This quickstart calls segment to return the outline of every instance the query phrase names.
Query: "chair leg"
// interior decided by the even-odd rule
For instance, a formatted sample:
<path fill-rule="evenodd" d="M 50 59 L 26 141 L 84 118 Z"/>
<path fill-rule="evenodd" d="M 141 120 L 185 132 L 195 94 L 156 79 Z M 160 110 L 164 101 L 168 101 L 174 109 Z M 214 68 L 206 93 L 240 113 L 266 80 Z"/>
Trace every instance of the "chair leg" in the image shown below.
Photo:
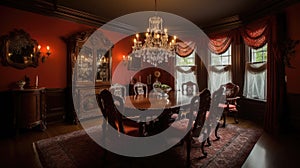
<path fill-rule="evenodd" d="M 205 142 L 204 140 L 201 144 L 201 149 L 203 156 L 203 158 L 207 157 L 207 151 L 206 153 L 204 149 L 205 143 Z"/>
<path fill-rule="evenodd" d="M 206 146 L 211 146 L 210 138 L 208 137 L 206 140 L 208 145 Z"/>
<path fill-rule="evenodd" d="M 186 165 L 188 167 L 190 167 L 190 158 L 191 146 L 192 136 L 191 135 L 187 135 L 188 137 L 186 139 L 186 148 L 187 152 Z"/>
<path fill-rule="evenodd" d="M 237 112 L 234 112 L 234 120 L 237 125 L 239 123 L 237 115 L 238 115 Z"/>
<path fill-rule="evenodd" d="M 222 127 L 225 128 L 226 124 L 226 112 L 223 112 L 222 116 L 223 120 L 223 124 Z"/>
<path fill-rule="evenodd" d="M 218 141 L 220 138 L 218 135 L 218 130 L 220 126 L 220 123 L 218 121 L 217 124 L 215 131 L 215 136 Z"/>

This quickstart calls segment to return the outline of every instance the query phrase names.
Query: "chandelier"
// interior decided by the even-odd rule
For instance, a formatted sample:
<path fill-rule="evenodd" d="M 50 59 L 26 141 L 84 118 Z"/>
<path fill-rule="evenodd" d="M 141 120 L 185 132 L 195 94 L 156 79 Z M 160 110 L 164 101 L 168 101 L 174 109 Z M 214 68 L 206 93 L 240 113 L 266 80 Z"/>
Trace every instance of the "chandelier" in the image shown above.
<path fill-rule="evenodd" d="M 176 41 L 177 37 L 175 36 L 170 38 L 168 35 L 167 29 L 163 27 L 163 19 L 158 16 L 154 16 L 149 18 L 149 28 L 148 26 L 147 31 L 145 34 L 144 42 L 143 44 L 142 39 L 139 34 L 136 34 L 136 36 L 133 41 L 134 43 L 132 47 L 132 51 L 131 56 L 138 58 L 142 58 L 143 62 L 147 62 L 155 66 L 156 68 L 157 64 L 159 64 L 164 62 L 168 62 L 169 57 L 175 57 Z M 156 0 L 155 1 L 155 11 L 156 9 Z M 169 38 L 171 39 L 173 40 L 169 40 Z"/>

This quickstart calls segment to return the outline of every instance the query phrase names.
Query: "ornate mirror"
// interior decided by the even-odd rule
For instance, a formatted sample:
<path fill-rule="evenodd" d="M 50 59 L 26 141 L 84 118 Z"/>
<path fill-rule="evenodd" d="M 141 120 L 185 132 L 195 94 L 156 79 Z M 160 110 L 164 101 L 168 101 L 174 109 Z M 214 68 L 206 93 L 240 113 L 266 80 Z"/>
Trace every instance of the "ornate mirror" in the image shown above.
<path fill-rule="evenodd" d="M 39 53 L 37 49 L 38 44 L 36 40 L 32 39 L 28 33 L 21 29 L 16 29 L 12 31 L 7 35 L 1 36 L 1 61 L 3 65 L 9 65 L 19 69 L 23 69 L 30 66 L 34 67 L 38 67 L 38 63 Z"/>

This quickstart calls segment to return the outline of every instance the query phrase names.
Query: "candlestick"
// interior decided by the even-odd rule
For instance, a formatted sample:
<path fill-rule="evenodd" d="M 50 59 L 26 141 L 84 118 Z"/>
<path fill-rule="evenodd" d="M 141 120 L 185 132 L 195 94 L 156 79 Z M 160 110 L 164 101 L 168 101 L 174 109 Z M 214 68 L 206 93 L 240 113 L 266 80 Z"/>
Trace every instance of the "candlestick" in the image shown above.
<path fill-rule="evenodd" d="M 35 86 L 36 89 L 38 86 L 38 75 L 36 75 Z"/>

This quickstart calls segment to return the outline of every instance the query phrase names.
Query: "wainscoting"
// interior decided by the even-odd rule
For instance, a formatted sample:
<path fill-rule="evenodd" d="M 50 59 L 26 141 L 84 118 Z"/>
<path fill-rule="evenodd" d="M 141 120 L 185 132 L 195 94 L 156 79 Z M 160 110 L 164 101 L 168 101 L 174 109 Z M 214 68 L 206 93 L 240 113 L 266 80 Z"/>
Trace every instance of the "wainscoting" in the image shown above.
<path fill-rule="evenodd" d="M 12 92 L 10 91 L 2 91 L 4 92 L 0 92 L 0 129 L 1 132 L 0 137 L 2 137 L 6 135 L 10 135 L 13 131 L 14 120 L 13 113 Z"/>
<path fill-rule="evenodd" d="M 239 117 L 246 119 L 248 119 L 260 125 L 263 125 L 264 120 L 264 116 L 266 109 L 266 102 L 258 100 L 243 98 L 242 97 L 239 101 L 240 108 Z"/>
<path fill-rule="evenodd" d="M 300 132 L 300 111 L 299 106 L 300 94 L 292 93 L 288 93 L 287 96 L 288 107 L 289 117 L 289 122 L 290 126 L 296 130 L 298 132 Z"/>
<path fill-rule="evenodd" d="M 46 112 L 46 119 L 45 119 L 47 124 L 51 124 L 53 123 L 65 121 L 66 117 L 66 93 L 65 89 L 59 88 L 46 88 L 45 92 L 45 96 L 46 108 L 45 106 Z"/>

